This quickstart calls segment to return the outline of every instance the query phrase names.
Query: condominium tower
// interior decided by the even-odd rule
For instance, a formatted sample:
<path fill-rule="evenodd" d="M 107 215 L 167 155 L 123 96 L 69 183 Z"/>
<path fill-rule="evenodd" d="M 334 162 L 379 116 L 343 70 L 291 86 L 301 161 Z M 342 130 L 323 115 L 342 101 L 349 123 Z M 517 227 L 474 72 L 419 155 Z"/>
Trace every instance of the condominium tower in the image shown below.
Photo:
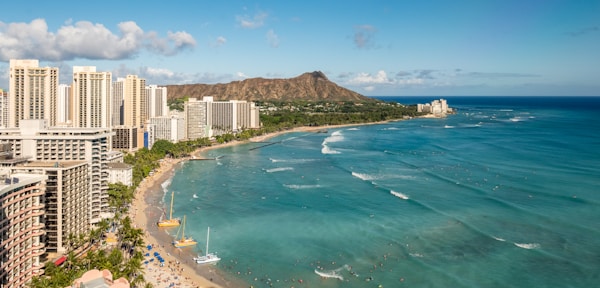
<path fill-rule="evenodd" d="M 19 127 L 20 120 L 27 119 L 47 119 L 50 126 L 55 126 L 57 122 L 57 95 L 59 79 L 59 69 L 55 67 L 39 67 L 39 60 L 22 60 L 10 59 L 9 72 L 9 116 L 8 127 Z"/>
<path fill-rule="evenodd" d="M 73 127 L 88 128 L 107 128 L 111 127 L 111 99 L 112 77 L 110 72 L 96 72 L 96 66 L 73 66 L 73 78 L 72 87 L 73 95 L 72 99 L 73 103 Z"/>
<path fill-rule="evenodd" d="M 159 87 L 156 85 L 150 85 L 146 87 L 147 106 L 148 114 L 148 119 L 152 117 L 156 117 L 167 116 L 169 115 L 169 111 L 167 103 L 167 87 Z"/>

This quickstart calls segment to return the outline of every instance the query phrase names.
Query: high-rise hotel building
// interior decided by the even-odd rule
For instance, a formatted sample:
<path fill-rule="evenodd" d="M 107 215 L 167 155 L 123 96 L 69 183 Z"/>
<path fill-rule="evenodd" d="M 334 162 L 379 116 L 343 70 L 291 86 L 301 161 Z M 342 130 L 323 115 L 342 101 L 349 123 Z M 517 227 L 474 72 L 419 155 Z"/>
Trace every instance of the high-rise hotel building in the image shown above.
<path fill-rule="evenodd" d="M 145 87 L 146 91 L 148 116 L 147 120 L 152 117 L 156 117 L 169 116 L 169 109 L 167 103 L 167 87 L 160 87 L 156 85 L 150 85 Z"/>
<path fill-rule="evenodd" d="M 110 140 L 112 133 L 109 128 L 72 128 L 48 127 L 46 120 L 22 120 L 19 128 L 0 129 L 0 143 L 8 143 L 12 149 L 12 158 L 25 157 L 32 161 L 86 161 L 88 165 L 86 174 L 89 178 L 88 192 L 84 201 L 88 208 L 86 217 L 89 224 L 94 224 L 103 219 L 111 216 L 108 201 L 108 180 L 109 176 L 107 166 L 110 148 Z"/>
<path fill-rule="evenodd" d="M 56 126 L 57 120 L 57 98 L 59 78 L 59 69 L 55 67 L 39 67 L 39 61 L 30 59 L 26 60 L 19 60 L 11 59 L 9 67 L 9 115 L 8 128 L 19 127 L 21 119 L 47 119 L 50 126 Z"/>
<path fill-rule="evenodd" d="M 206 137 L 210 137 L 230 133 L 236 133 L 246 129 L 254 129 L 260 127 L 259 112 L 254 102 L 250 102 L 238 100 L 220 101 L 214 101 L 213 96 L 206 96 L 200 101 L 194 98 L 190 98 L 184 105 L 184 112 L 187 123 L 186 128 L 187 139 L 191 140 Z"/>
<path fill-rule="evenodd" d="M 138 78 L 136 75 L 127 75 L 127 78 L 118 78 L 116 83 L 113 86 L 113 92 L 117 95 L 123 95 L 123 116 L 120 122 L 123 125 L 113 125 L 113 130 L 116 132 L 112 142 L 114 149 L 133 151 L 143 147 L 145 126 L 148 119 L 148 108 L 147 103 L 145 79 Z M 117 101 L 119 99 L 112 98 Z"/>
<path fill-rule="evenodd" d="M 58 88 L 57 111 L 57 126 L 66 127 L 70 127 L 72 124 L 72 112 L 73 114 L 72 99 L 71 86 L 66 84 L 59 84 Z"/>
<path fill-rule="evenodd" d="M 185 132 L 186 138 L 190 140 L 198 139 L 208 137 L 210 137 L 210 128 L 209 105 L 207 101 L 200 101 L 195 98 L 189 98 L 184 105 L 184 118 L 186 119 Z"/>
<path fill-rule="evenodd" d="M 2 215 L 0 222 L 1 239 L 0 244 L 0 287 L 12 288 L 23 287 L 34 276 L 40 275 L 43 271 L 44 265 L 42 258 L 45 252 L 43 237 L 45 233 L 44 216 L 44 204 L 45 182 L 48 176 L 25 174 L 11 174 L 3 173 L 0 177 L 0 204 Z"/>
<path fill-rule="evenodd" d="M 3 90 L 4 89 L 0 89 L 0 128 L 6 128 L 8 124 L 8 116 L 9 118 L 8 110 L 9 112 L 8 105 L 9 99 L 8 92 Z"/>
<path fill-rule="evenodd" d="M 73 93 L 72 102 L 74 112 L 72 116 L 73 127 L 88 128 L 107 128 L 111 127 L 111 99 L 112 77 L 110 72 L 97 72 L 95 66 L 73 66 L 73 76 L 72 89 Z"/>

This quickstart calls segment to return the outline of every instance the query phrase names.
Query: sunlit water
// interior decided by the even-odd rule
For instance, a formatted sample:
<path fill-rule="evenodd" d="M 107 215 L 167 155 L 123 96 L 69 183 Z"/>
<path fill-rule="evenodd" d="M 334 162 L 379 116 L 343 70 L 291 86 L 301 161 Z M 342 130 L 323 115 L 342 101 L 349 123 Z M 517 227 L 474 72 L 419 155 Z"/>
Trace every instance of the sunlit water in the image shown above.
<path fill-rule="evenodd" d="M 268 140 L 280 143 L 253 150 L 264 144 L 254 143 L 208 151 L 209 156 L 224 156 L 215 161 L 189 161 L 177 171 L 166 190 L 175 192 L 175 216 L 188 215 L 186 233 L 201 241 L 195 251 L 204 250 L 207 226 L 211 227 L 210 249 L 222 258 L 218 268 L 257 287 L 403 287 L 592 287 L 600 282 L 600 98 L 458 98 L 448 97 L 448 104 L 459 112 L 444 119 L 416 119 L 385 124 L 330 129 L 327 133 L 290 133 Z M 399 98 L 400 103 L 425 103 L 433 99 Z"/>

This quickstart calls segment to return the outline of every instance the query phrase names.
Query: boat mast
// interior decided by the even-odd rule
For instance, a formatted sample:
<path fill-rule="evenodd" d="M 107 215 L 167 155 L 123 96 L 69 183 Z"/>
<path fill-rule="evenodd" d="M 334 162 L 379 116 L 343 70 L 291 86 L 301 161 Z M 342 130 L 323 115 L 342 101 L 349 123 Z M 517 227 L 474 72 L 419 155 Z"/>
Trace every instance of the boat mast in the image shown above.
<path fill-rule="evenodd" d="M 186 215 L 184 215 L 182 226 L 183 226 L 182 229 L 182 233 L 181 237 L 182 235 L 181 241 L 183 242 L 185 239 L 184 232 L 185 234 L 185 225 Z"/>
<path fill-rule="evenodd" d="M 174 192 L 173 190 L 172 195 L 170 209 L 169 220 L 173 219 L 172 218 L 173 204 L 174 196 Z"/>
<path fill-rule="evenodd" d="M 208 227 L 207 232 L 206 250 L 205 255 L 208 255 L 209 251 L 208 253 L 209 241 L 210 227 Z"/>

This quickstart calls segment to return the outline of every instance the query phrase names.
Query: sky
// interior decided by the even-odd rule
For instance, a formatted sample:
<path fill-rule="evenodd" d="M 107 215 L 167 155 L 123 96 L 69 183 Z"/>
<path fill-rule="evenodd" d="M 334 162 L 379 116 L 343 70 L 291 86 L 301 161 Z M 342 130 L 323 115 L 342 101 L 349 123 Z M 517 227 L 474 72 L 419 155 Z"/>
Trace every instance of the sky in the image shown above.
<path fill-rule="evenodd" d="M 71 84 L 73 66 L 96 66 L 97 71 L 111 71 L 114 79 L 132 74 L 145 79 L 147 84 L 165 85 L 202 83 L 206 84 L 223 83 L 251 78 L 292 78 L 307 72 L 322 71 L 332 82 L 367 96 L 436 96 L 563 95 L 600 96 L 600 0 L 438 0 L 336 1 L 332 0 L 274 1 L 151 1 L 31 1 L 4 1 L 0 7 L 0 87 L 8 91 L 9 59 L 37 59 L 42 67 L 59 67 L 61 84 Z"/>

